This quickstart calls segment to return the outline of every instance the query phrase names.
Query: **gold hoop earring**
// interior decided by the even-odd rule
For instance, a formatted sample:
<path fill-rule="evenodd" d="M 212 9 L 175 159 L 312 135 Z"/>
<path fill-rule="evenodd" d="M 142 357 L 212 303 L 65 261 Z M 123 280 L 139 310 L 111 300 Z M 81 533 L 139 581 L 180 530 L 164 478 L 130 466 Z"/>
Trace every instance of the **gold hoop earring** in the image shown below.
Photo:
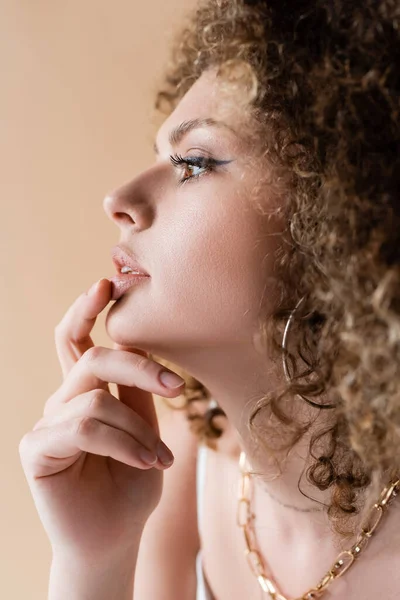
<path fill-rule="evenodd" d="M 291 377 L 289 373 L 286 354 L 287 352 L 287 342 L 288 332 L 295 313 L 298 308 L 305 298 L 304 295 L 297 303 L 295 307 L 291 312 L 284 331 L 282 342 L 281 346 L 283 350 L 282 357 L 283 364 L 283 368 L 286 380 L 289 382 L 291 381 Z M 316 408 L 325 409 L 332 409 L 337 407 L 333 404 L 319 404 L 312 401 L 307 398 L 301 394 L 296 394 L 299 396 L 305 401 L 312 406 Z"/>

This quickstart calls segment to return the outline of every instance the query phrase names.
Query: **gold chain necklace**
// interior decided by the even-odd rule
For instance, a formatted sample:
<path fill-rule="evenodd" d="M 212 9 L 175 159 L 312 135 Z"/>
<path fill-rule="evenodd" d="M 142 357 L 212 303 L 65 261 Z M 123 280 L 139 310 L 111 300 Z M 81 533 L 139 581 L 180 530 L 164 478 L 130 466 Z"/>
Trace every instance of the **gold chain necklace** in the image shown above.
<path fill-rule="evenodd" d="M 294 600 L 314 600 L 320 598 L 331 583 L 337 578 L 341 577 L 352 565 L 365 548 L 370 538 L 380 523 L 382 516 L 393 499 L 400 491 L 400 479 L 394 479 L 382 491 L 377 502 L 373 506 L 362 527 L 356 542 L 350 549 L 340 552 L 331 568 L 316 586 Z M 251 475 L 245 452 L 241 452 L 239 462 L 241 477 L 239 482 L 237 524 L 243 531 L 245 543 L 245 554 L 252 572 L 256 577 L 263 591 L 267 593 L 272 600 L 288 600 L 283 594 L 279 593 L 275 584 L 267 575 L 263 560 L 257 547 L 254 529 L 252 523 L 255 516 L 251 511 L 252 484 Z"/>

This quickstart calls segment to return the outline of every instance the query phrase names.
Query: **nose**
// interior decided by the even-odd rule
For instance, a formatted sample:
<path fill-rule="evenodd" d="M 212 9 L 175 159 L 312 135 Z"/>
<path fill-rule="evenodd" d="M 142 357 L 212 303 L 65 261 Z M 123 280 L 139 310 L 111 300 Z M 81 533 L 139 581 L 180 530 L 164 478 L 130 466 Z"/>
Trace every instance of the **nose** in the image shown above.
<path fill-rule="evenodd" d="M 103 201 L 103 208 L 108 217 L 118 225 L 121 229 L 125 227 L 137 231 L 148 228 L 151 224 L 153 217 L 153 211 L 150 197 L 151 193 L 149 189 L 145 190 L 140 176 L 121 187 L 107 194 Z"/>

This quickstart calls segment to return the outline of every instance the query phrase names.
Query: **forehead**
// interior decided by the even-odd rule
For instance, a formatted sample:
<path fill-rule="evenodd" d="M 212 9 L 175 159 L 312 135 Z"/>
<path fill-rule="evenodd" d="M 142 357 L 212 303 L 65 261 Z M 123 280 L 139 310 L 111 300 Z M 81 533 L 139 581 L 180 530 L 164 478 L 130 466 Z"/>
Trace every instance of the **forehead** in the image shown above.
<path fill-rule="evenodd" d="M 213 119 L 225 123 L 234 130 L 240 129 L 238 126 L 248 121 L 244 110 L 239 108 L 232 90 L 216 76 L 215 70 L 209 70 L 204 72 L 194 83 L 180 101 L 174 110 L 168 117 L 161 126 L 157 137 L 163 138 L 167 139 L 169 131 L 183 122 L 196 119 L 200 120 L 205 119 Z"/>

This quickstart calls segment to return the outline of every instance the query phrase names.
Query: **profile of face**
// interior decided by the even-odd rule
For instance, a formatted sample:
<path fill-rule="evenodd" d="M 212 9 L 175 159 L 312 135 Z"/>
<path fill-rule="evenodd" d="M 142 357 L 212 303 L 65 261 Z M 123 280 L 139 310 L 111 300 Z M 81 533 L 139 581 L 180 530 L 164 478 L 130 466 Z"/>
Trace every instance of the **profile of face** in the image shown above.
<path fill-rule="evenodd" d="M 273 273 L 274 253 L 281 239 L 282 223 L 267 218 L 254 209 L 252 196 L 265 167 L 255 159 L 254 139 L 240 134 L 245 130 L 244 114 L 230 96 L 222 91 L 214 70 L 203 73 L 160 127 L 156 139 L 156 159 L 154 164 L 105 198 L 104 210 L 120 229 L 120 244 L 133 253 L 150 276 L 131 288 L 113 304 L 107 315 L 106 324 L 107 333 L 117 343 L 142 349 L 173 361 L 185 354 L 207 349 L 219 351 L 252 343 L 252 336 L 256 332 L 262 303 L 264 313 L 274 302 L 274 280 Z M 175 164 L 179 157 L 197 159 L 197 164 Z M 263 190 L 263 203 L 272 203 L 267 190 Z"/>

